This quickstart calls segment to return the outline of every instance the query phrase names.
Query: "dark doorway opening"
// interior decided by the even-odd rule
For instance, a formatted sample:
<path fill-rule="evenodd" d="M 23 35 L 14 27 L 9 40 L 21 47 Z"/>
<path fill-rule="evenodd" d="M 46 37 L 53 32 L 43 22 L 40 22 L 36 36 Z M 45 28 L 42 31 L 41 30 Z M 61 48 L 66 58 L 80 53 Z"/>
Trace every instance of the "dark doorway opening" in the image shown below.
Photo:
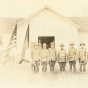
<path fill-rule="evenodd" d="M 39 36 L 38 39 L 38 43 L 41 42 L 42 46 L 44 42 L 45 43 L 47 44 L 47 48 L 50 48 L 50 44 L 51 42 L 55 42 L 55 37 L 53 36 Z"/>

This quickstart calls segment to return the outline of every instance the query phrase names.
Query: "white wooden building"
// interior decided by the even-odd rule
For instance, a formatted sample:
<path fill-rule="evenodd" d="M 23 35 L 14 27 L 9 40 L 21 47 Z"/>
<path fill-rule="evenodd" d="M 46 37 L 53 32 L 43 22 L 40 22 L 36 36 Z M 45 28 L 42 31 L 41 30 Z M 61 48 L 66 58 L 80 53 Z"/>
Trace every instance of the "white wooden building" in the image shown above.
<path fill-rule="evenodd" d="M 29 37 L 30 45 L 29 43 L 30 50 L 26 52 L 30 55 L 27 56 L 30 56 L 31 52 L 31 47 L 33 43 L 38 43 L 38 42 L 40 39 L 42 43 L 47 43 L 47 45 L 49 45 L 51 41 L 52 43 L 54 40 L 55 44 L 55 47 L 58 51 L 59 47 L 59 46 L 62 42 L 65 46 L 65 50 L 66 48 L 68 51 L 69 45 L 69 43 L 73 42 L 75 43 L 75 47 L 78 48 L 79 40 L 79 36 L 78 31 L 79 31 L 81 27 L 69 20 L 51 8 L 47 6 L 45 6 L 39 10 L 24 20 L 18 24 L 17 31 L 17 49 L 18 61 L 19 61 L 21 54 L 24 40 L 28 25 L 29 23 Z M 14 52 L 13 53 L 14 55 Z"/>
<path fill-rule="evenodd" d="M 20 57 L 22 49 L 24 39 L 28 24 L 29 24 L 29 35 L 30 47 L 32 46 L 31 44 L 35 43 L 36 42 L 37 44 L 40 39 L 43 44 L 44 42 L 48 44 L 46 45 L 49 45 L 51 41 L 52 43 L 53 41 L 55 42 L 55 46 L 58 51 L 60 43 L 66 44 L 65 45 L 65 49 L 68 49 L 69 47 L 69 43 L 74 42 L 75 44 L 76 49 L 78 46 L 78 31 L 79 31 L 81 27 L 80 27 L 66 18 L 61 15 L 57 12 L 51 8 L 47 6 L 44 6 L 43 8 L 36 12 L 32 15 L 25 19 L 25 20 L 18 24 L 17 39 L 17 49 L 18 47 L 17 53 L 19 56 Z M 31 48 L 30 48 L 30 52 L 31 52 Z"/>

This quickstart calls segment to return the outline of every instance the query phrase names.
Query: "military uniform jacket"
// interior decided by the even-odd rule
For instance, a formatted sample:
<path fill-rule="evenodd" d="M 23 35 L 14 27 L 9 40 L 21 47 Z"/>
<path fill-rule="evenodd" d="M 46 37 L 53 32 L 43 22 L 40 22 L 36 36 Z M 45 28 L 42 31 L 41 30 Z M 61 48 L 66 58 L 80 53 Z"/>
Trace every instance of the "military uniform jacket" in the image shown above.
<path fill-rule="evenodd" d="M 87 51 L 84 47 L 83 50 L 81 47 L 78 52 L 79 54 L 80 61 L 85 61 L 87 58 Z"/>
<path fill-rule="evenodd" d="M 34 49 L 32 52 L 32 57 L 33 61 L 39 61 L 40 59 L 40 50 L 38 49 Z"/>
<path fill-rule="evenodd" d="M 49 60 L 56 61 L 56 49 L 54 48 L 55 49 L 49 48 Z"/>
<path fill-rule="evenodd" d="M 77 57 L 77 52 L 76 48 L 70 48 L 68 52 L 68 60 L 71 61 L 76 61 Z"/>
<path fill-rule="evenodd" d="M 43 49 L 40 51 L 41 61 L 48 61 L 49 55 L 49 51 L 47 49 Z"/>
<path fill-rule="evenodd" d="M 64 50 L 59 50 L 58 53 L 58 61 L 61 62 L 66 62 L 66 50 L 62 49 Z"/>

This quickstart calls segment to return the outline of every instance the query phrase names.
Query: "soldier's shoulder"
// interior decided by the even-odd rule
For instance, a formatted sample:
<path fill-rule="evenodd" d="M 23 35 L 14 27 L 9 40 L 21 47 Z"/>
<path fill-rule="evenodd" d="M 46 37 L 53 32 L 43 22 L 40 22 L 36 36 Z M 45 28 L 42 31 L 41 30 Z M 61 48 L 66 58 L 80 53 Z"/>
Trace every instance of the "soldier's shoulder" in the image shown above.
<path fill-rule="evenodd" d="M 60 50 L 57 51 L 60 52 Z"/>
<path fill-rule="evenodd" d="M 72 49 L 70 48 L 67 50 L 70 51 Z"/>
<path fill-rule="evenodd" d="M 73 49 L 78 50 L 76 48 Z"/>
<path fill-rule="evenodd" d="M 88 50 L 86 48 L 83 49 Z"/>

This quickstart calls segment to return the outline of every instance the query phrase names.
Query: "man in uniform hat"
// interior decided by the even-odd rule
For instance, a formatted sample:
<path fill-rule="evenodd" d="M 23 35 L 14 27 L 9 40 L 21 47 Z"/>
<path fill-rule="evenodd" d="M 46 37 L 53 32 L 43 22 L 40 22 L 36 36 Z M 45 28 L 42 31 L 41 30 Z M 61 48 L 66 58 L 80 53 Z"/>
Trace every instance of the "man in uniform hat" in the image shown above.
<path fill-rule="evenodd" d="M 42 49 L 40 54 L 41 58 L 42 71 L 42 72 L 46 72 L 47 70 L 47 66 L 49 58 L 49 52 L 46 48 L 46 43 L 43 44 L 43 49 Z"/>
<path fill-rule="evenodd" d="M 49 48 L 49 59 L 50 71 L 54 71 L 54 68 L 57 56 L 56 58 L 56 50 L 53 42 L 51 42 L 50 46 L 51 44 L 51 48 Z"/>
<path fill-rule="evenodd" d="M 80 44 L 81 47 L 78 52 L 79 61 L 80 65 L 80 72 L 82 72 L 82 66 L 83 68 L 83 72 L 85 72 L 86 68 L 85 68 L 87 61 L 87 50 L 84 48 L 85 44 L 83 43 Z"/>
<path fill-rule="evenodd" d="M 68 59 L 70 67 L 70 73 L 72 70 L 72 65 L 74 69 L 74 72 L 76 72 L 76 66 L 77 54 L 77 50 L 78 49 L 74 48 L 75 43 L 74 45 L 73 41 L 70 45 L 71 47 L 68 51 Z"/>
<path fill-rule="evenodd" d="M 58 52 L 58 60 L 60 68 L 60 72 L 64 72 L 65 70 L 67 58 L 67 54 L 65 48 L 64 50 L 64 45 L 62 44 L 60 44 L 60 48 L 61 48 Z"/>
<path fill-rule="evenodd" d="M 40 50 L 38 49 L 38 45 L 34 45 L 34 50 L 32 52 L 32 57 L 34 68 L 34 73 L 38 73 L 39 72 L 40 60 Z"/>
<path fill-rule="evenodd" d="M 42 48 L 42 45 L 41 40 L 39 40 L 38 47 L 41 51 Z"/>
<path fill-rule="evenodd" d="M 42 44 L 40 43 L 38 43 L 38 47 L 41 51 L 42 47 Z"/>

